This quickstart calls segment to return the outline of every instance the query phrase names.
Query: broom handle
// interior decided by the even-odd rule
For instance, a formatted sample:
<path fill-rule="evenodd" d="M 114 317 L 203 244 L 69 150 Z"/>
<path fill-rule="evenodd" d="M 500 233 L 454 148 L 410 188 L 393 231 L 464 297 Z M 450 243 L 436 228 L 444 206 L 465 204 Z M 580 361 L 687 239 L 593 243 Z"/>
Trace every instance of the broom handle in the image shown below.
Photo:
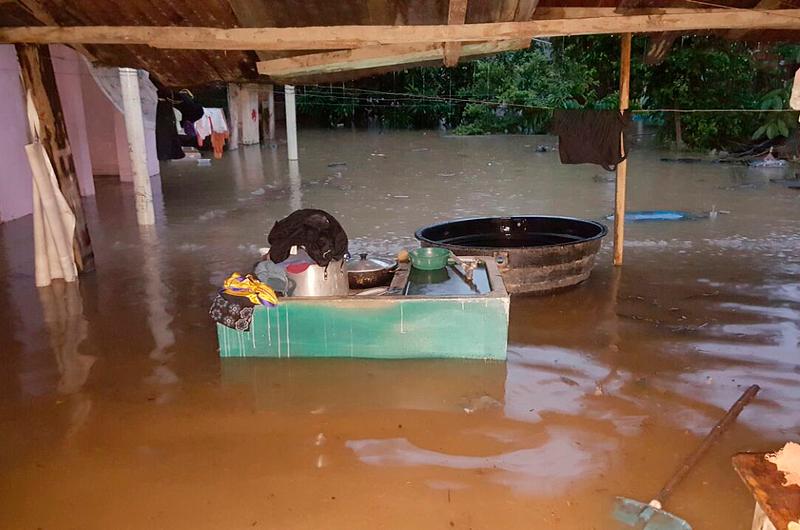
<path fill-rule="evenodd" d="M 719 437 L 736 419 L 743 409 L 756 395 L 761 388 L 757 385 L 751 385 L 728 410 L 706 436 L 702 443 L 689 455 L 686 457 L 681 465 L 655 497 L 654 500 L 662 503 L 671 492 L 676 485 L 685 478 L 700 459 L 715 442 Z"/>

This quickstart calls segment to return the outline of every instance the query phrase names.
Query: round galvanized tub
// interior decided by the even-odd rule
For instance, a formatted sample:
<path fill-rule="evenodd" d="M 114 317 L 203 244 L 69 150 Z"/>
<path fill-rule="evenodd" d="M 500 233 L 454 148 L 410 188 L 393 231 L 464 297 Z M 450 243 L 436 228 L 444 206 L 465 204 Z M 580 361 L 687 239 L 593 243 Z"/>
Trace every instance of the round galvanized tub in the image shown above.
<path fill-rule="evenodd" d="M 502 274 L 506 288 L 511 293 L 535 293 L 540 294 L 572 286 L 588 279 L 603 238 L 607 233 L 607 228 L 600 223 L 575 218 L 551 216 L 515 216 L 511 217 L 487 217 L 456 220 L 423 227 L 416 231 L 415 236 L 423 246 L 435 246 L 447 248 L 457 255 L 491 256 L 495 259 Z"/>

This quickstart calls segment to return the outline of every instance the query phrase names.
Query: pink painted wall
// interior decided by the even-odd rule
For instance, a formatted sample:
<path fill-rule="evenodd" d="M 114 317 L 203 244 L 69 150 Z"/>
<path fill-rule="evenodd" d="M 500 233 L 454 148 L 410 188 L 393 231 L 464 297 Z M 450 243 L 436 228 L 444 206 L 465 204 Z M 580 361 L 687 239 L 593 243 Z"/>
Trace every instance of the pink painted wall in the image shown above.
<path fill-rule="evenodd" d="M 81 195 L 86 196 L 94 195 L 95 192 L 91 158 L 88 140 L 87 128 L 80 75 L 82 59 L 73 49 L 60 45 L 50 45 L 50 51 L 59 95 L 62 105 L 68 136 L 73 157 Z"/>
<path fill-rule="evenodd" d="M 84 107 L 93 111 L 86 114 L 87 135 L 94 175 L 118 175 L 121 181 L 129 182 L 133 179 L 123 115 L 109 100 L 97 85 L 86 65 L 82 63 L 80 76 L 83 92 Z M 155 127 L 145 122 L 145 137 L 148 171 L 151 176 L 158 174 L 160 170 L 156 152 Z"/>
<path fill-rule="evenodd" d="M 81 195 L 94 195 L 94 175 L 120 175 L 124 181 L 132 178 L 127 142 L 122 113 L 116 109 L 96 85 L 84 62 L 76 52 L 64 46 L 51 46 L 54 70 L 78 177 Z M 0 45 L 0 93 L 4 97 L 0 108 L 0 223 L 32 214 L 32 177 L 24 147 L 29 142 L 26 107 L 14 45 Z M 145 125 L 145 133 L 149 173 L 154 176 L 160 172 L 156 153 L 154 124 Z"/>
<path fill-rule="evenodd" d="M 3 164 L 0 168 L 0 222 L 7 221 L 27 215 L 32 212 L 32 176 L 24 148 L 28 141 L 28 128 L 23 93 L 19 78 L 19 68 L 14 45 L 0 45 L 0 93 L 4 99 L 0 107 L 0 160 Z"/>

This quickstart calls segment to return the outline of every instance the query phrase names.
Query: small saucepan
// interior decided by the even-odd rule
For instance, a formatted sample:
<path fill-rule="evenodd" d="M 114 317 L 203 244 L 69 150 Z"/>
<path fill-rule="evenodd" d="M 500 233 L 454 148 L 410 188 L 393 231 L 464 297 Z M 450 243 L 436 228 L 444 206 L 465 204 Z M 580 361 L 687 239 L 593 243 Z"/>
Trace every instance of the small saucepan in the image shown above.
<path fill-rule="evenodd" d="M 387 259 L 375 258 L 368 258 L 368 253 L 361 253 L 358 258 L 353 257 L 349 259 L 347 265 L 349 284 L 351 289 L 365 289 L 389 285 L 394 275 L 397 265 L 396 261 Z"/>

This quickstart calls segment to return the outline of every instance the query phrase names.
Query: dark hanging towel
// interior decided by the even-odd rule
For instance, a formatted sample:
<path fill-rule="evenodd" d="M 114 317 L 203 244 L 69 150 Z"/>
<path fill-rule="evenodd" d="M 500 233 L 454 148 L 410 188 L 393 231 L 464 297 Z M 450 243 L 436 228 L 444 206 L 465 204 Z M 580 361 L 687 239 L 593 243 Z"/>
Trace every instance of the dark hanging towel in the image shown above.
<path fill-rule="evenodd" d="M 176 121 L 172 103 L 165 99 L 159 98 L 156 110 L 156 144 L 157 158 L 162 161 L 185 158 L 185 154 L 182 150 L 177 130 Z"/>
<path fill-rule="evenodd" d="M 336 219 L 324 210 L 302 209 L 294 212 L 285 218 L 275 223 L 268 236 L 270 247 L 269 255 L 273 263 L 280 263 L 287 259 L 292 246 L 302 246 L 308 255 L 321 267 L 326 267 L 330 261 L 339 260 L 348 252 L 348 239 L 344 230 Z"/>
<path fill-rule="evenodd" d="M 630 111 L 621 113 L 617 110 L 558 110 L 554 111 L 553 131 L 559 138 L 559 151 L 561 162 L 565 164 L 575 164 L 590 163 L 597 164 L 609 171 L 613 171 L 619 163 L 627 158 L 627 148 L 624 155 L 621 154 L 620 137 L 621 133 L 626 130 L 630 122 Z"/>
<path fill-rule="evenodd" d="M 194 100 L 194 98 L 187 92 L 182 90 L 175 94 L 176 100 L 177 102 L 173 105 L 181 114 L 181 121 L 189 121 L 193 123 L 202 118 L 204 114 L 204 110 L 202 106 Z"/>

